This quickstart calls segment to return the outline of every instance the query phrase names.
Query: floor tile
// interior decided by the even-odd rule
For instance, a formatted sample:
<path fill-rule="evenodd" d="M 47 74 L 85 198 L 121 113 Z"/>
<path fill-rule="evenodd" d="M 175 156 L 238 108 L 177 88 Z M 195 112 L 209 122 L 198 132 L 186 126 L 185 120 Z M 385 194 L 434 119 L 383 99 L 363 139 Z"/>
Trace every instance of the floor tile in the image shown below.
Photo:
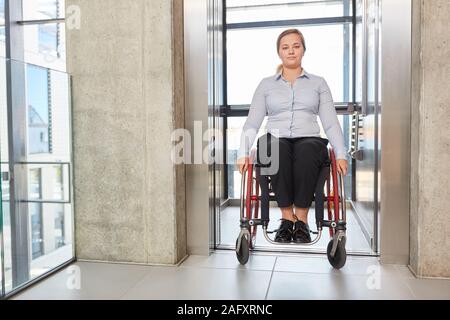
<path fill-rule="evenodd" d="M 118 299 L 129 289 L 145 276 L 149 271 L 151 267 L 145 266 L 118 264 L 90 263 L 86 262 L 77 262 L 20 294 L 14 297 L 14 299 L 21 300 L 32 300 L 36 299 L 43 300 L 52 300 L 57 299 L 61 300 L 92 299 Z M 78 273 L 80 275 L 79 282 L 76 277 Z M 78 283 L 81 285 L 77 290 Z"/>
<path fill-rule="evenodd" d="M 250 270 L 268 271 L 272 271 L 275 263 L 276 256 L 260 255 L 252 253 L 249 258 L 249 260 L 245 266 L 240 264 L 237 259 L 234 251 L 230 251 L 226 253 L 214 253 L 209 256 L 190 256 L 179 266 L 184 267 L 212 268 L 218 268 Z"/>
<path fill-rule="evenodd" d="M 430 279 L 409 279 L 405 282 L 411 290 L 416 298 L 418 299 L 431 300 L 429 299 L 438 300 L 446 300 L 450 299 L 450 280 Z"/>
<path fill-rule="evenodd" d="M 123 296 L 122 299 L 173 299 L 177 300 L 181 299 L 192 300 L 198 299 L 203 300 L 227 300 L 234 299 L 238 300 L 247 299 L 264 299 L 267 291 L 272 272 L 226 269 L 192 268 L 165 268 L 155 267 L 149 274 Z"/>
<path fill-rule="evenodd" d="M 401 279 L 395 280 L 390 277 L 386 278 L 382 277 L 376 283 L 366 276 L 352 276 L 346 275 L 302 273 L 274 272 L 268 294 L 268 299 L 276 300 L 279 299 L 314 300 L 318 299 L 327 300 L 345 300 L 400 299 L 411 299 L 414 297 L 411 291 Z"/>
<path fill-rule="evenodd" d="M 326 256 L 324 254 L 321 258 L 304 256 L 300 257 L 290 256 L 292 257 L 278 257 L 274 271 L 288 272 L 313 273 L 349 275 L 374 275 L 378 274 L 382 276 L 388 276 L 414 279 L 414 276 L 406 266 L 380 265 L 377 257 L 347 257 L 346 264 L 339 270 L 334 269 L 330 264 Z"/>
<path fill-rule="evenodd" d="M 236 265 L 234 252 L 218 251 L 209 257 L 192 256 L 179 267 L 145 266 L 80 262 L 76 263 L 52 276 L 15 297 L 15 299 L 186 299 L 216 299 L 220 300 L 237 299 L 264 299 L 267 294 L 267 299 L 450 299 L 450 280 L 416 279 L 406 266 L 388 265 L 379 265 L 377 258 L 349 256 L 345 267 L 340 270 L 332 269 L 325 255 L 297 254 L 255 254 L 247 266 Z M 81 288 L 77 290 L 69 287 L 74 284 L 73 266 L 79 268 Z M 276 270 L 271 272 L 270 265 Z"/>

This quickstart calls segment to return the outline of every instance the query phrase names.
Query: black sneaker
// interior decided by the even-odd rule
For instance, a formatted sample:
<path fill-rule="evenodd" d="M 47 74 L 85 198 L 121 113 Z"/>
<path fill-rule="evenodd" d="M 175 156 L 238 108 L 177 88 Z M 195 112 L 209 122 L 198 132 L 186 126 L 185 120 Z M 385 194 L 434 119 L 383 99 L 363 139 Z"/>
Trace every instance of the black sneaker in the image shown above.
<path fill-rule="evenodd" d="M 275 242 L 284 243 L 290 243 L 292 239 L 292 231 L 294 224 L 292 221 L 281 219 L 281 223 L 280 226 L 277 231 L 275 238 Z"/>
<path fill-rule="evenodd" d="M 302 221 L 296 221 L 295 224 L 293 233 L 292 237 L 294 242 L 299 243 L 311 243 L 311 239 L 309 226 Z"/>

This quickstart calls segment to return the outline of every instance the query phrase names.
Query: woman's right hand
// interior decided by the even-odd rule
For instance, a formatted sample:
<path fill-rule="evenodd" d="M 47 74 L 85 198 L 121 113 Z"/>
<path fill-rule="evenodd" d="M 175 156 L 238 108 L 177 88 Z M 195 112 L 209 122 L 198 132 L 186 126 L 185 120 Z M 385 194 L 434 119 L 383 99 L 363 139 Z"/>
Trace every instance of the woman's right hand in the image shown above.
<path fill-rule="evenodd" d="M 239 171 L 241 175 L 247 170 L 249 162 L 250 162 L 250 157 L 242 157 L 237 160 L 237 166 Z"/>

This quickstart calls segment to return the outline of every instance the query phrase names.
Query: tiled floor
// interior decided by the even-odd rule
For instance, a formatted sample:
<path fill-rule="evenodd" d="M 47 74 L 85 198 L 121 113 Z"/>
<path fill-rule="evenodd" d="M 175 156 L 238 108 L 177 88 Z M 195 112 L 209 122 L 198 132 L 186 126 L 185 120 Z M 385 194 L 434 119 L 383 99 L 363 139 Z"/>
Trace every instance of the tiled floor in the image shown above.
<path fill-rule="evenodd" d="M 325 256 L 319 255 L 294 254 L 290 255 L 252 254 L 247 265 L 242 266 L 237 262 L 234 252 L 218 251 L 208 257 L 198 256 L 191 256 L 178 267 L 124 265 L 78 262 L 20 294 L 14 299 L 194 299 L 245 299 L 430 299 L 450 299 L 450 280 L 428 280 L 416 279 L 405 266 L 380 266 L 376 257 L 348 257 L 347 264 L 339 271 L 332 269 Z M 75 287 L 80 283 L 79 290 Z"/>
<path fill-rule="evenodd" d="M 235 243 L 240 231 L 239 221 L 240 219 L 239 207 L 227 207 L 221 212 L 220 219 L 220 244 L 224 246 L 235 246 Z M 368 242 L 366 239 L 356 218 L 353 210 L 347 208 L 347 237 L 346 248 L 347 252 L 365 253 L 370 254 L 372 251 Z M 270 208 L 270 217 L 269 230 L 273 230 L 278 228 L 281 215 L 279 208 L 272 207 L 274 208 Z M 319 242 L 309 248 L 319 251 L 325 252 L 330 238 L 328 234 L 328 229 L 325 229 L 325 232 Z M 273 245 L 267 242 L 264 238 L 261 227 L 259 227 L 257 234 L 256 245 L 264 248 L 281 247 L 277 245 Z M 315 231 L 315 215 L 314 208 L 311 208 L 308 217 L 310 228 Z"/>

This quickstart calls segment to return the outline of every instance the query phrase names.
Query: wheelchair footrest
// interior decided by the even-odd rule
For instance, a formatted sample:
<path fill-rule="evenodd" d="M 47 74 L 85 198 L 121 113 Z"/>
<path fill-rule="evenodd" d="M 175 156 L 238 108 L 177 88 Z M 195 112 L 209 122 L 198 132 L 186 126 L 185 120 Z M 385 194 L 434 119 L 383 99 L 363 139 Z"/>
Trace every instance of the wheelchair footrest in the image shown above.
<path fill-rule="evenodd" d="M 267 232 L 266 230 L 267 234 L 272 234 L 277 232 L 279 230 L 278 229 L 271 231 L 267 230 Z M 310 230 L 310 233 L 316 235 L 320 234 L 319 233 L 318 231 L 315 232 Z"/>

